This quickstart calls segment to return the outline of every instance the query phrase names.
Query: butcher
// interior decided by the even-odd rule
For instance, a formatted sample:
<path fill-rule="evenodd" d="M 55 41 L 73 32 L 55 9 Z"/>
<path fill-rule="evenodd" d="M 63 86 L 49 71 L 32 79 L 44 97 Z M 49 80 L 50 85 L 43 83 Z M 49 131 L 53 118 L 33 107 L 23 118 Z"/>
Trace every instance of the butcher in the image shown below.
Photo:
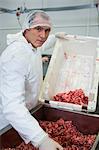
<path fill-rule="evenodd" d="M 0 60 L 0 107 L 2 107 L 2 112 L 5 118 L 19 134 L 25 142 L 27 144 L 30 142 L 36 147 L 40 150 L 63 150 L 62 146 L 48 136 L 48 135 L 40 126 L 37 120 L 30 114 L 29 110 L 36 106 L 38 102 L 38 98 L 42 81 L 42 66 L 41 49 L 44 49 L 43 45 L 46 41 L 48 38 L 49 34 L 51 30 L 51 22 L 50 18 L 46 12 L 39 10 L 37 11 L 33 11 L 28 14 L 23 24 L 22 31 L 16 34 L 7 36 L 7 42 L 8 46 L 7 47 L 2 54 Z M 55 40 L 51 40 L 53 46 L 53 44 Z M 55 39 L 53 37 L 53 36 L 51 38 Z"/>

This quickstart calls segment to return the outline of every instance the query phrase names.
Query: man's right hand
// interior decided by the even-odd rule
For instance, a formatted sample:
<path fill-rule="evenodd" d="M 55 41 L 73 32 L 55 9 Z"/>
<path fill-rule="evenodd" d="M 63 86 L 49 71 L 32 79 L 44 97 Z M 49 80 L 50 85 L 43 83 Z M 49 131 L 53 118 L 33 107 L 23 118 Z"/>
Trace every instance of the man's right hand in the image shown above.
<path fill-rule="evenodd" d="M 63 150 L 63 147 L 57 143 L 57 142 L 52 139 L 48 137 L 48 138 L 45 139 L 41 145 L 40 143 L 39 150 Z"/>

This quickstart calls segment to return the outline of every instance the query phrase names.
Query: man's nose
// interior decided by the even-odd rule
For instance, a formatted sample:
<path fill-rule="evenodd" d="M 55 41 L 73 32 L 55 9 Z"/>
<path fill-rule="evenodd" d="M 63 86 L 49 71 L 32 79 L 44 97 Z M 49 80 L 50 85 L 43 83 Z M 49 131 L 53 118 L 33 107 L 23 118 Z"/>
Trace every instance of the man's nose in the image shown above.
<path fill-rule="evenodd" d="M 41 35 L 42 38 L 45 38 L 46 36 L 45 30 L 42 30 Z"/>

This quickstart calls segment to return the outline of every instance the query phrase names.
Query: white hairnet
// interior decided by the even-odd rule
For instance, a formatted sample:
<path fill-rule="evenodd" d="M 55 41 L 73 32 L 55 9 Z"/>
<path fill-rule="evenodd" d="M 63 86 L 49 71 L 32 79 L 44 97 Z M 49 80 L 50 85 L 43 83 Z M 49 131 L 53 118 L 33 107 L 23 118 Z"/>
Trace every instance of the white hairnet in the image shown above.
<path fill-rule="evenodd" d="M 36 10 L 38 11 L 31 11 L 27 16 L 24 22 L 22 28 L 24 32 L 26 29 L 33 28 L 39 26 L 46 26 L 51 28 L 51 21 L 49 16 L 48 15 L 48 14 L 41 10 Z"/>

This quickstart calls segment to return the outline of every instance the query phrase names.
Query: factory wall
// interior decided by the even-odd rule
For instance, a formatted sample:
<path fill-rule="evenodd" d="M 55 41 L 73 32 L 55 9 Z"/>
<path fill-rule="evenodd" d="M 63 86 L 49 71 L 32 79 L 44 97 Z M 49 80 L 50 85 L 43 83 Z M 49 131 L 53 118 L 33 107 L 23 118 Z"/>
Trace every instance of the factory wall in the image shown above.
<path fill-rule="evenodd" d="M 49 11 L 47 12 L 52 19 L 53 25 L 52 33 L 61 32 L 66 32 L 67 34 L 71 34 L 92 36 L 99 37 L 99 10 L 98 12 L 97 8 L 87 8 L 85 9 L 72 10 L 56 11 Z M 94 0 L 60 0 L 36 0 L 0 0 L 0 7 L 9 9 L 13 10 L 18 8 L 19 7 L 26 7 L 27 9 L 44 8 L 61 7 L 74 6 L 88 4 L 93 4 Z M 0 55 L 6 46 L 6 35 L 10 33 L 15 33 L 21 30 L 21 28 L 20 24 L 19 24 L 15 13 L 4 13 L 0 12 Z M 20 19 L 20 23 L 22 24 L 24 19 L 27 14 L 28 13 L 23 13 L 25 14 L 21 14 Z M 51 54 L 51 49 L 50 52 Z"/>

